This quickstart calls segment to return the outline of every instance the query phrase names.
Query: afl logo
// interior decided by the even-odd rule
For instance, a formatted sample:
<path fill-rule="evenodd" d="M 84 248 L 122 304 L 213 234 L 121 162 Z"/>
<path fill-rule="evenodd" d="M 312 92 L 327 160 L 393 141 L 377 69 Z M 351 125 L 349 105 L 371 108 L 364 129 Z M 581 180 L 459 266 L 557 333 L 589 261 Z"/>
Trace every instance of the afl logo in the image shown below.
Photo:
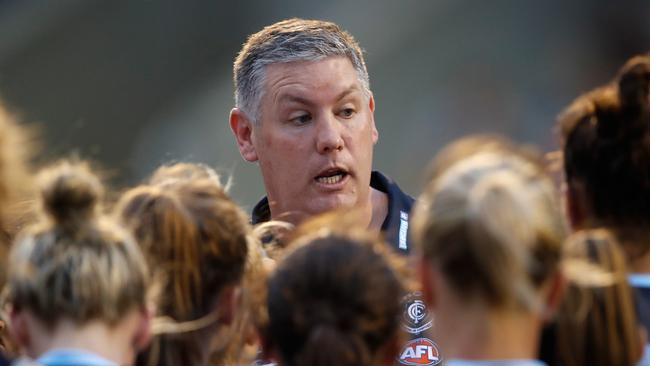
<path fill-rule="evenodd" d="M 406 296 L 403 300 L 403 305 L 404 309 L 403 318 L 404 322 L 402 327 L 409 333 L 414 334 L 418 334 L 432 327 L 432 320 L 428 313 L 426 305 L 420 298 L 420 292 L 415 292 Z"/>
<path fill-rule="evenodd" d="M 410 365 L 417 366 L 424 365 L 429 366 L 438 365 L 441 361 L 441 357 L 439 352 L 435 343 L 426 338 L 419 338 L 408 342 L 399 355 L 399 363 L 403 365 Z"/>

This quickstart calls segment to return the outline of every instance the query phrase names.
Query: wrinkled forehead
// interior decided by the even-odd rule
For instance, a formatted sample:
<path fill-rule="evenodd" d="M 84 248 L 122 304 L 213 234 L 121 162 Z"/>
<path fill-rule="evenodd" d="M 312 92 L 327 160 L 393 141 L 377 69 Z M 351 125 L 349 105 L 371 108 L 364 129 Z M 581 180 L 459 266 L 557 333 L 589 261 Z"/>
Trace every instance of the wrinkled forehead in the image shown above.
<path fill-rule="evenodd" d="M 262 88 L 262 98 L 270 99 L 275 103 L 281 102 L 287 99 L 308 100 L 315 96 L 336 98 L 348 94 L 358 93 L 362 96 L 369 96 L 360 76 L 348 58 L 344 56 L 326 57 L 317 60 L 299 61 L 276 63 L 266 66 L 264 77 L 261 84 Z"/>

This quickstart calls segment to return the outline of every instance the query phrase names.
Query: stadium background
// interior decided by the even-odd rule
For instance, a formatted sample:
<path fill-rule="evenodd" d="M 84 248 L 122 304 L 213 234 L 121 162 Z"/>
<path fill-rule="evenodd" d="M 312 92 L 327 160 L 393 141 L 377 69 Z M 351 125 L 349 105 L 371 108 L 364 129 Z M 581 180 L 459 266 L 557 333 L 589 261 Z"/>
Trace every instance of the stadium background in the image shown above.
<path fill-rule="evenodd" d="M 258 168 L 241 160 L 228 127 L 228 113 L 233 104 L 231 64 L 246 36 L 273 22 L 292 16 L 332 20 L 351 32 L 364 48 L 377 105 L 376 120 L 381 136 L 375 152 L 375 167 L 395 178 L 412 194 L 419 193 L 423 167 L 437 150 L 451 140 L 464 134 L 491 131 L 505 134 L 520 141 L 534 143 L 549 151 L 556 146 L 551 129 L 555 116 L 574 96 L 608 80 L 625 58 L 650 49 L 650 1 L 577 0 L 573 1 L 366 0 L 354 1 L 182 1 L 0 0 L 0 94 L 10 109 L 37 127 L 42 140 L 40 162 L 76 153 L 100 163 L 109 172 L 115 187 L 138 182 L 160 163 L 178 160 L 202 161 L 234 178 L 233 196 L 248 209 L 264 192 Z"/>

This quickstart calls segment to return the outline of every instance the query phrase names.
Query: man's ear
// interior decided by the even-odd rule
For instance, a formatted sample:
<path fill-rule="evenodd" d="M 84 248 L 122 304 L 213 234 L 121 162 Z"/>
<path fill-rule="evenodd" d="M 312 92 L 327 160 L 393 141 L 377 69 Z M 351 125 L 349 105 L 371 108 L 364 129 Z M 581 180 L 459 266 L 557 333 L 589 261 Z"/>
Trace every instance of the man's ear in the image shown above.
<path fill-rule="evenodd" d="M 375 124 L 374 117 L 375 105 L 374 96 L 371 94 L 369 98 L 368 105 L 370 113 L 370 117 L 372 132 L 372 139 L 373 143 L 377 143 L 379 135 Z"/>
<path fill-rule="evenodd" d="M 230 113 L 229 121 L 231 129 L 236 139 L 241 156 L 248 162 L 254 162 L 258 160 L 258 156 L 252 140 L 253 125 L 252 122 L 244 112 L 238 108 L 233 108 Z"/>

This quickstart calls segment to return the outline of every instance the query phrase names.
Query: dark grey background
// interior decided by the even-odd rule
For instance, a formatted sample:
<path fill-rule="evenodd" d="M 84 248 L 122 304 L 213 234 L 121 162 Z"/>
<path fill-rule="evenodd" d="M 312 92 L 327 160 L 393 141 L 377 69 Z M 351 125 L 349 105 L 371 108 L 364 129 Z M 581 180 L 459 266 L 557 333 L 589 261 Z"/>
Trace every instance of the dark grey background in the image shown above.
<path fill-rule="evenodd" d="M 556 147 L 551 128 L 556 114 L 578 94 L 608 80 L 627 57 L 650 50 L 650 1 L 577 0 L 573 1 L 462 0 L 264 1 L 180 1 L 0 0 L 0 92 L 6 104 L 26 121 L 38 124 L 43 141 L 40 161 L 47 161 L 75 152 L 96 161 L 113 172 L 113 182 L 117 187 L 138 182 L 159 164 L 173 160 L 206 161 L 234 179 L 233 196 L 248 208 L 264 193 L 257 167 L 241 160 L 226 122 L 232 103 L 231 64 L 246 36 L 273 22 L 292 16 L 333 20 L 354 34 L 365 50 L 377 106 L 376 117 L 381 139 L 376 149 L 375 166 L 395 178 L 412 194 L 419 193 L 422 171 L 429 159 L 446 143 L 464 134 L 491 131 L 505 134 L 520 141 L 534 143 L 547 150 Z"/>

